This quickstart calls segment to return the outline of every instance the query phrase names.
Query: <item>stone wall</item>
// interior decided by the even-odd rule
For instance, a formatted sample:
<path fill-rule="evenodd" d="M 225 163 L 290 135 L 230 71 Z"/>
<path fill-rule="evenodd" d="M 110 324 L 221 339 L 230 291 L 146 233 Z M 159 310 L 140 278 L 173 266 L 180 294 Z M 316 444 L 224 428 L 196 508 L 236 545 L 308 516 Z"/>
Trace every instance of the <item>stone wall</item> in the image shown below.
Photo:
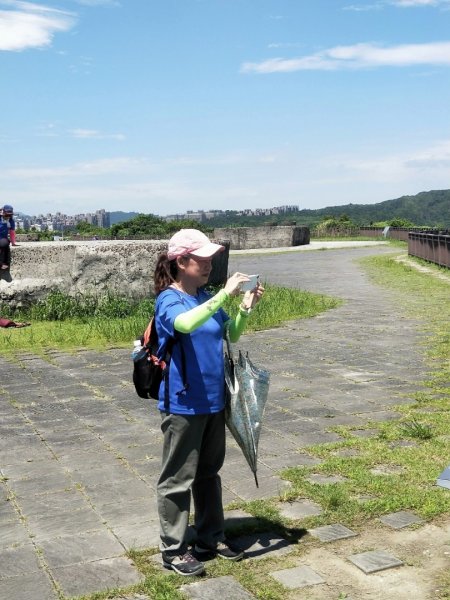
<path fill-rule="evenodd" d="M 309 244 L 310 240 L 310 232 L 308 227 L 292 226 L 264 226 L 262 227 L 216 228 L 214 231 L 214 238 L 220 240 L 230 240 L 230 250 L 241 250 L 259 248 L 289 247 Z"/>
<path fill-rule="evenodd" d="M 23 243 L 11 248 L 12 254 L 12 262 L 10 272 L 2 272 L 0 276 L 0 302 L 7 302 L 13 306 L 29 304 L 44 297 L 54 290 L 59 290 L 71 295 L 79 293 L 103 293 L 107 291 L 118 295 L 136 298 L 143 298 L 153 294 L 153 274 L 158 255 L 167 250 L 167 241 L 161 240 L 122 241 L 56 242 L 33 242 Z M 214 260 L 210 281 L 217 284 L 226 281 L 228 265 L 228 248 Z"/>

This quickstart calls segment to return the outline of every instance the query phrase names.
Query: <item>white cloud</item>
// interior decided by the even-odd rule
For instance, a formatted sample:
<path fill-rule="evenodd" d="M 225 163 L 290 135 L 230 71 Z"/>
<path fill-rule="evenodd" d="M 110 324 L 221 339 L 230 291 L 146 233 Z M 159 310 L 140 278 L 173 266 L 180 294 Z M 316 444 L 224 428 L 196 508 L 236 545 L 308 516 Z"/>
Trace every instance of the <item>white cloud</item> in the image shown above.
<path fill-rule="evenodd" d="M 375 67 L 402 67 L 430 65 L 437 66 L 450 66 L 450 41 L 419 44 L 407 44 L 388 47 L 370 43 L 362 43 L 350 46 L 338 46 L 310 55 L 292 59 L 276 58 L 257 63 L 245 62 L 241 67 L 241 72 L 266 74 L 280 72 L 290 72 L 306 70 L 324 70 L 361 69 Z"/>
<path fill-rule="evenodd" d="M 450 0 L 380 0 L 379 2 L 368 4 L 354 4 L 343 7 L 343 10 L 361 12 L 376 10 L 380 10 L 387 6 L 393 6 L 401 8 L 428 7 L 446 7 L 450 6 Z"/>
<path fill-rule="evenodd" d="M 448 0 L 391 0 L 391 4 L 401 7 L 429 6 L 436 6 L 448 3 Z"/>
<path fill-rule="evenodd" d="M 421 149 L 399 152 L 395 154 L 385 154 L 378 156 L 356 157 L 352 156 L 342 157 L 330 157 L 324 159 L 323 169 L 338 173 L 345 177 L 350 177 L 353 181 L 358 180 L 363 182 L 382 183 L 404 183 L 421 180 L 425 178 L 429 181 L 431 187 L 440 187 L 448 176 L 450 164 L 450 140 L 442 140 Z"/>
<path fill-rule="evenodd" d="M 77 128 L 76 129 L 69 130 L 69 134 L 73 137 L 79 139 L 113 139 L 122 141 L 125 139 L 125 135 L 121 134 L 104 134 L 97 130 Z"/>
<path fill-rule="evenodd" d="M 75 15 L 68 12 L 51 8 L 43 5 L 15 0 L 0 0 L 0 6 L 11 7 L 6 10 L 0 10 L 0 51 L 20 51 L 30 48 L 40 48 L 50 45 L 55 33 L 67 31 L 72 28 L 75 22 Z"/>
<path fill-rule="evenodd" d="M 383 7 L 381 3 L 375 3 L 377 4 L 357 5 L 353 5 L 345 6 L 344 5 L 343 10 L 359 12 L 364 12 L 374 10 L 379 10 Z"/>
<path fill-rule="evenodd" d="M 303 45 L 297 42 L 285 43 L 281 42 L 279 43 L 272 43 L 268 44 L 268 48 L 297 48 Z"/>
<path fill-rule="evenodd" d="M 116 0 L 74 0 L 76 3 L 82 5 L 95 7 L 96 6 L 120 6 L 120 2 Z"/>

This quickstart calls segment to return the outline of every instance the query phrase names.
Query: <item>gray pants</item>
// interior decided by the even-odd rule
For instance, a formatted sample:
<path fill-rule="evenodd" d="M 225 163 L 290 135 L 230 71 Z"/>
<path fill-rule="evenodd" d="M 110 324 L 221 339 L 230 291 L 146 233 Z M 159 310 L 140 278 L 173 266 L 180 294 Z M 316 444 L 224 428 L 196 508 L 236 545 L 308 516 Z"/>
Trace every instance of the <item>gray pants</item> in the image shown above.
<path fill-rule="evenodd" d="M 191 488 L 195 506 L 195 525 L 198 541 L 209 546 L 214 546 L 225 538 L 221 483 L 218 473 L 223 464 L 225 453 L 225 430 L 224 411 L 220 413 L 188 416 L 162 413 L 162 422 L 161 427 L 164 437 L 162 469 L 157 488 L 158 511 L 160 520 L 161 550 L 170 554 L 183 554 L 187 549 L 186 537 L 190 510 Z"/>

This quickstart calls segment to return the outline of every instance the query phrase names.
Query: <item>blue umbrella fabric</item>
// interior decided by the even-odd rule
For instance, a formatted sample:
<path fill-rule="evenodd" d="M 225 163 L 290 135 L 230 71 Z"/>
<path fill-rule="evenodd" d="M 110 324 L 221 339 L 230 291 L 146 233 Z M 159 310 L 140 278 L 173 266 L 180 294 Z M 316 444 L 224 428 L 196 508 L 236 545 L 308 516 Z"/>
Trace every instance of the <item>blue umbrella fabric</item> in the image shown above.
<path fill-rule="evenodd" d="M 238 360 L 234 360 L 228 333 L 227 331 L 226 338 L 227 350 L 225 354 L 225 387 L 226 393 L 225 416 L 226 424 L 242 451 L 254 475 L 256 486 L 259 487 L 257 476 L 257 465 L 258 447 L 264 411 L 268 395 L 270 374 L 267 370 L 256 367 L 249 358 L 248 353 L 244 356 L 240 350 Z"/>

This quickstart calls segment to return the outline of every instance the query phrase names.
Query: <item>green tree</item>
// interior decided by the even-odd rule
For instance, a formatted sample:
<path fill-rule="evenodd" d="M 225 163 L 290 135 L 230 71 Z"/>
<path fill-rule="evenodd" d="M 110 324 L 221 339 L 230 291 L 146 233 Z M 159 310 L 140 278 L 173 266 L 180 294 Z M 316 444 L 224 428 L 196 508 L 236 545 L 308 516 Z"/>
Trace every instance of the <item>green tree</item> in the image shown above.
<path fill-rule="evenodd" d="M 115 224 L 111 227 L 111 236 L 117 237 L 154 236 L 158 238 L 171 237 L 172 234 L 183 228 L 194 228 L 206 232 L 211 230 L 195 220 L 190 220 L 168 221 L 154 215 L 148 214 L 149 215 L 140 214 L 132 219 L 121 223 Z"/>
<path fill-rule="evenodd" d="M 395 217 L 395 218 L 388 220 L 387 223 L 389 226 L 394 227 L 406 228 L 415 227 L 414 223 L 407 219 L 398 217 Z"/>

